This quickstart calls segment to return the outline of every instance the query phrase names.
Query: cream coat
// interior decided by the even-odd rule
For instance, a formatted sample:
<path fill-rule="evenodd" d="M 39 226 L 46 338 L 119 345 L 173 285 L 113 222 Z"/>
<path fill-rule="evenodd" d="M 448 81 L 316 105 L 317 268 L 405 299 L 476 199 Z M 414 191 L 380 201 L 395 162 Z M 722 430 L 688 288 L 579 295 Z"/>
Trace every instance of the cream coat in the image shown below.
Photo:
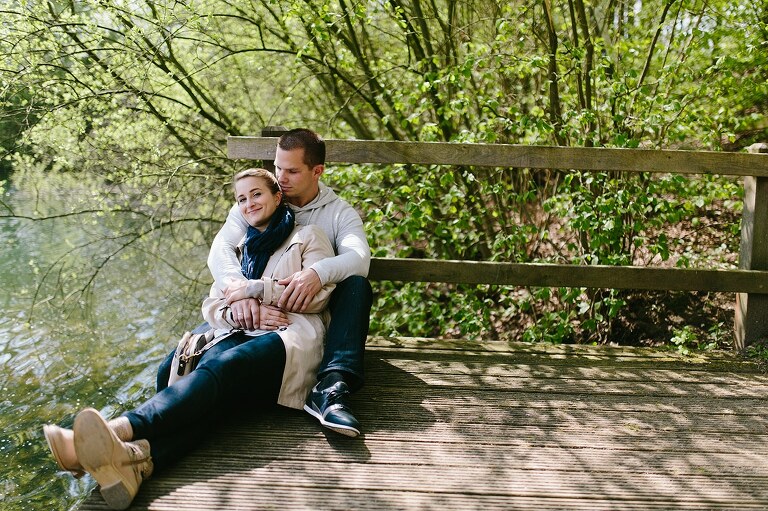
<path fill-rule="evenodd" d="M 291 325 L 276 332 L 284 342 L 286 353 L 286 362 L 278 403 L 291 408 L 302 409 L 308 394 L 316 380 L 316 373 L 323 355 L 323 343 L 328 316 L 325 308 L 335 284 L 326 284 L 314 298 L 306 313 L 287 313 Z M 315 225 L 296 226 L 292 233 L 270 258 L 261 279 L 264 285 L 263 304 L 276 305 L 284 289 L 277 281 L 309 267 L 316 262 L 335 255 L 325 232 Z M 230 310 L 227 306 L 222 289 L 214 283 L 209 296 L 204 302 L 202 308 L 203 317 L 212 327 L 217 329 L 217 335 L 224 335 L 235 329 Z M 254 336 L 264 334 L 263 330 L 244 332 Z"/>

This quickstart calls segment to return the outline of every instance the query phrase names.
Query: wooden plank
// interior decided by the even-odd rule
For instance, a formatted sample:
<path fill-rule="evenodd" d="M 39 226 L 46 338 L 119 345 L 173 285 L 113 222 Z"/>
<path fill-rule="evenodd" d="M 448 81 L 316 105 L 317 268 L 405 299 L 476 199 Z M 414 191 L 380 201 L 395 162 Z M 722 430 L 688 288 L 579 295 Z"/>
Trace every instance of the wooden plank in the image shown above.
<path fill-rule="evenodd" d="M 679 382 L 675 383 L 657 382 L 618 381 L 606 386 L 602 380 L 576 379 L 571 380 L 555 379 L 547 380 L 540 378 L 536 380 L 540 391 L 550 395 L 559 395 L 577 392 L 590 395 L 607 394 L 631 394 L 639 389 L 661 397 L 687 397 L 691 399 L 700 399 L 705 396 L 715 399 L 757 399 L 768 394 L 768 385 L 753 385 L 748 387 L 736 385 Z M 485 389 L 500 392 L 515 392 L 525 390 L 532 380 L 526 379 L 481 375 L 430 374 L 420 376 L 422 382 L 434 388 L 446 387 L 453 391 L 472 388 L 479 383 Z"/>
<path fill-rule="evenodd" d="M 304 509 L 323 509 L 321 505 L 312 506 L 311 492 L 317 490 L 317 478 L 324 479 L 327 486 L 334 489 L 370 493 L 383 491 L 407 495 L 430 494 L 437 499 L 439 495 L 461 497 L 468 503 L 473 495 L 494 495 L 512 501 L 518 497 L 583 498 L 584 487 L 597 486 L 603 497 L 620 503 L 624 499 L 633 498 L 653 502 L 697 501 L 723 504 L 730 502 L 734 492 L 744 495 L 762 493 L 761 485 L 768 485 L 768 477 L 719 475 L 715 477 L 707 473 L 668 474 L 658 471 L 625 471 L 623 476 L 615 469 L 599 473 L 587 473 L 577 470 L 555 469 L 537 464 L 530 468 L 521 467 L 519 463 L 510 466 L 479 464 L 479 457 L 474 457 L 475 464 L 455 467 L 445 458 L 431 462 L 423 458 L 400 458 L 397 464 L 350 463 L 342 473 L 323 473 L 324 460 L 295 461 L 291 460 L 269 462 L 266 466 L 249 467 L 246 462 L 238 466 L 236 457 L 227 457 L 231 470 L 224 474 L 218 474 L 206 466 L 182 468 L 177 475 L 186 477 L 207 478 L 206 486 L 215 490 L 216 497 L 231 496 L 233 487 L 250 488 L 249 481 L 257 478 L 263 487 L 270 488 L 277 494 L 287 490 L 298 497 L 304 494 Z M 253 492 L 244 491 L 239 504 L 247 506 Z M 545 472 L 551 477 L 550 481 L 542 479 L 538 472 Z M 334 509 L 357 509 L 356 504 L 348 507 L 330 506 Z M 379 509 L 393 509 L 384 502 Z M 399 499 L 408 508 L 413 508 L 403 499 Z M 291 478 L 282 477 L 286 473 L 292 473 Z M 455 509 L 474 509 L 474 507 L 461 507 Z M 199 505 L 197 498 L 193 504 Z"/>
<path fill-rule="evenodd" d="M 172 468 L 145 481 L 131 510 L 207 510 L 316 509 L 405 510 L 482 509 L 486 511 L 527 510 L 765 509 L 768 505 L 768 436 L 765 397 L 766 376 L 729 353 L 714 352 L 690 360 L 675 354 L 660 358 L 645 349 L 610 348 L 600 357 L 601 348 L 484 342 L 436 341 L 431 347 L 426 339 L 377 339 L 373 339 L 366 355 L 367 385 L 352 398 L 364 435 L 353 440 L 325 431 L 305 413 L 281 408 L 237 417 Z M 81 505 L 81 511 L 105 510 L 97 491 Z"/>
<path fill-rule="evenodd" d="M 755 378 L 754 373 L 759 372 L 761 365 L 753 361 L 745 361 L 736 351 L 695 352 L 684 355 L 678 352 L 655 348 L 645 348 L 630 346 L 555 345 L 546 343 L 531 343 L 453 339 L 433 339 L 427 338 L 370 336 L 368 340 L 367 349 L 390 353 L 392 357 L 405 357 L 411 360 L 427 360 L 444 364 L 458 356 L 467 362 L 488 357 L 508 357 L 518 364 L 534 364 L 543 356 L 547 357 L 548 363 L 561 369 L 576 365 L 581 368 L 620 366 L 634 369 L 661 368 L 672 370 L 690 369 L 697 364 L 709 372 L 722 371 L 735 378 L 734 371 L 743 371 L 743 377 Z"/>
<path fill-rule="evenodd" d="M 346 140 L 328 139 L 326 161 L 340 163 L 364 163 L 480 166 L 487 167 L 578 170 L 593 171 L 616 171 L 688 174 L 711 174 L 768 177 L 768 157 L 756 154 L 695 151 L 533 146 L 494 144 Z M 227 140 L 228 157 L 234 159 L 273 160 L 276 144 L 276 138 L 230 136 Z"/>
<path fill-rule="evenodd" d="M 459 457 L 454 460 L 455 453 L 470 444 L 477 447 L 477 451 L 488 451 L 489 457 L 494 451 L 499 458 L 532 445 L 540 446 L 528 453 L 528 457 L 546 456 L 557 450 L 561 459 L 575 450 L 624 456 L 630 451 L 649 462 L 655 453 L 664 453 L 670 461 L 685 456 L 709 457 L 722 461 L 723 469 L 734 467 L 764 468 L 764 459 L 768 451 L 765 446 L 766 435 L 754 430 L 741 429 L 734 433 L 739 442 L 722 437 L 726 432 L 724 426 L 714 430 L 686 430 L 675 428 L 650 430 L 639 428 L 630 421 L 619 422 L 607 428 L 570 423 L 565 428 L 542 411 L 553 407 L 538 408 L 536 417 L 518 421 L 483 423 L 479 419 L 456 428 L 450 416 L 447 420 L 427 409 L 420 413 L 387 415 L 372 409 L 375 403 L 368 406 L 355 399 L 355 408 L 361 417 L 381 416 L 376 429 L 369 429 L 365 435 L 365 443 L 373 448 L 366 453 L 361 450 L 328 452 L 328 442 L 336 444 L 332 435 L 311 435 L 305 429 L 307 419 L 292 413 L 289 417 L 280 414 L 238 427 L 225 429 L 246 446 L 245 458 L 267 461 L 286 459 L 367 462 L 385 463 L 394 461 L 408 451 L 429 456 L 449 456 L 453 463 L 462 464 L 466 461 Z M 226 454 L 226 439 L 215 439 L 204 445 L 202 454 L 216 449 Z M 405 410 L 420 411 L 418 403 L 405 402 Z M 426 428 L 436 435 L 434 439 L 425 438 L 421 434 Z M 679 434 L 679 438 L 666 436 L 668 430 Z M 399 427 L 400 433 L 395 437 L 390 433 Z M 239 453 L 229 452 L 228 457 L 235 457 Z M 579 403 L 576 398 L 566 403 Z"/>
<path fill-rule="evenodd" d="M 744 196 L 739 261 L 739 268 L 753 270 L 768 270 L 768 178 L 746 176 L 744 180 Z M 736 298 L 735 319 L 734 324 L 736 349 L 742 349 L 768 337 L 768 296 L 745 293 L 739 293 Z M 752 153 L 768 153 L 768 144 L 753 144 L 749 149 Z M 768 158 L 768 154 L 763 154 L 762 157 Z"/>
<path fill-rule="evenodd" d="M 539 360 L 543 355 L 551 362 L 566 358 L 571 365 L 575 359 L 579 359 L 579 366 L 588 363 L 588 359 L 602 360 L 611 365 L 619 362 L 624 366 L 630 360 L 646 361 L 656 364 L 679 361 L 687 368 L 696 363 L 707 364 L 708 371 L 720 361 L 726 362 L 729 368 L 744 368 L 751 373 L 755 373 L 757 366 L 749 364 L 733 353 L 720 351 L 704 352 L 695 352 L 689 355 L 685 355 L 672 351 L 632 346 L 606 345 L 599 346 L 572 344 L 559 345 L 548 343 L 531 343 L 515 341 L 491 341 L 472 339 L 441 339 L 422 337 L 409 337 L 369 336 L 365 347 L 379 351 L 390 348 L 408 353 L 407 358 L 418 359 L 426 353 L 445 352 L 461 354 L 462 360 L 466 360 L 468 352 L 482 356 L 500 356 L 505 354 L 517 360 L 522 360 L 530 356 L 532 360 Z M 437 360 L 430 354 L 425 357 L 430 360 Z"/>
<path fill-rule="evenodd" d="M 694 466 L 712 463 L 709 468 L 719 473 L 737 475 L 764 465 L 764 451 L 755 453 L 744 450 L 736 452 L 714 452 L 711 447 L 718 442 L 713 433 L 693 434 L 703 442 L 712 438 L 713 444 L 703 448 L 701 453 L 675 450 L 674 439 L 660 437 L 657 444 L 648 436 L 648 449 L 641 451 L 636 449 L 638 435 L 624 433 L 620 438 L 615 432 L 616 426 L 604 431 L 613 431 L 614 435 L 595 433 L 596 445 L 575 445 L 574 440 L 579 438 L 575 431 L 567 441 L 565 435 L 548 445 L 543 445 L 536 449 L 530 449 L 530 445 L 538 441 L 534 436 L 526 436 L 523 430 L 520 435 L 498 435 L 497 439 L 488 436 L 472 444 L 476 448 L 468 452 L 465 442 L 440 442 L 439 455 L 450 459 L 455 466 L 476 464 L 478 454 L 483 458 L 497 456 L 501 465 L 514 465 L 522 460 L 562 467 L 581 459 L 599 462 L 601 458 L 611 458 L 610 463 L 636 470 L 662 467 L 671 472 L 683 474 L 691 469 L 685 462 L 694 460 Z M 407 435 L 400 439 L 394 439 L 383 434 L 373 433 L 365 441 L 371 448 L 367 457 L 359 450 L 348 452 L 340 449 L 329 453 L 326 437 L 303 438 L 279 432 L 258 432 L 252 427 L 229 430 L 248 445 L 246 457 L 252 460 L 258 458 L 266 462 L 277 460 L 290 460 L 305 461 L 322 459 L 330 463 L 353 462 L 396 463 L 403 458 L 417 458 L 424 455 L 423 442 L 417 442 Z M 224 440 L 206 445 L 206 448 L 219 448 L 226 453 Z M 554 441 L 561 432 L 549 427 Z M 615 448 L 623 441 L 628 443 L 626 449 Z M 632 450 L 637 456 L 628 457 L 626 450 Z M 614 444 L 612 450 L 604 447 L 610 443 Z M 663 458 L 657 456 L 659 452 L 667 453 Z M 238 454 L 233 452 L 228 456 L 233 459 Z M 509 429 L 501 427 L 505 434 Z"/>
<path fill-rule="evenodd" d="M 621 379 L 622 381 L 643 383 L 651 381 L 657 384 L 699 384 L 736 385 L 741 389 L 757 386 L 761 388 L 768 386 L 768 375 L 722 373 L 714 370 L 693 371 L 688 364 L 686 372 L 664 367 L 662 363 L 646 367 L 623 364 L 621 370 L 617 370 L 613 365 L 606 364 L 595 366 L 579 364 L 578 368 L 571 365 L 539 364 L 532 368 L 528 363 L 511 360 L 504 363 L 500 362 L 490 365 L 482 360 L 487 357 L 467 356 L 456 362 L 455 357 L 410 357 L 389 362 L 414 375 L 426 374 L 455 375 L 475 375 L 482 371 L 484 377 L 522 379 L 551 379 L 571 381 L 575 380 L 596 381 L 607 379 Z M 374 365 L 373 371 L 379 369 Z M 768 417 L 768 407 L 765 411 Z M 436 365 L 438 359 L 441 363 Z"/>
<path fill-rule="evenodd" d="M 636 440 L 641 436 L 647 436 L 650 442 L 661 431 L 685 429 L 690 436 L 702 433 L 714 435 L 727 431 L 749 439 L 766 431 L 765 407 L 758 404 L 756 410 L 764 413 L 742 413 L 746 405 L 739 399 L 738 413 L 733 413 L 733 404 L 727 399 L 707 400 L 707 404 L 715 409 L 709 410 L 699 406 L 689 406 L 690 397 L 672 396 L 660 396 L 658 403 L 629 399 L 626 394 L 589 395 L 589 399 L 575 399 L 573 393 L 547 395 L 543 393 L 497 392 L 483 393 L 482 400 L 465 389 L 457 389 L 453 400 L 443 393 L 427 401 L 416 402 L 419 393 L 403 391 L 401 401 L 380 400 L 370 403 L 363 403 L 355 408 L 358 414 L 369 416 L 379 414 L 418 423 L 426 419 L 462 424 L 484 423 L 484 432 L 496 428 L 500 433 L 512 427 L 519 428 L 521 439 L 528 429 L 535 434 L 541 434 L 545 431 L 565 435 L 568 430 L 579 431 L 587 427 L 616 432 L 631 431 Z M 409 417 L 398 411 L 398 406 L 407 409 L 424 408 L 429 414 Z M 563 406 L 554 413 L 554 402 Z M 749 403 L 757 403 L 760 398 L 751 398 Z M 492 436 L 490 441 L 500 442 Z"/>
<path fill-rule="evenodd" d="M 587 266 L 533 263 L 513 263 L 397 258 L 372 258 L 369 276 L 370 280 L 387 280 L 407 282 L 440 282 L 458 284 L 484 284 L 541 287 L 570 287 L 687 291 L 768 293 L 768 271 L 748 270 L 713 270 L 647 267 Z"/>

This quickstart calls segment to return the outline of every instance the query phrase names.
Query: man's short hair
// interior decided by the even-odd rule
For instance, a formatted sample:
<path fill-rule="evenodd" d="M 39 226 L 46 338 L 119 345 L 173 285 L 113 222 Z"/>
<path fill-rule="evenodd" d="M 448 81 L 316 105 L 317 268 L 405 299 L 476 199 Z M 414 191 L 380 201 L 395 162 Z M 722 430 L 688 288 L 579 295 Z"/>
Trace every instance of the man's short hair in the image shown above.
<path fill-rule="evenodd" d="M 304 150 L 304 163 L 311 168 L 317 165 L 324 165 L 326 151 L 324 139 L 314 131 L 304 128 L 297 128 L 284 133 L 278 140 L 278 146 L 283 150 L 289 151 L 300 148 Z"/>

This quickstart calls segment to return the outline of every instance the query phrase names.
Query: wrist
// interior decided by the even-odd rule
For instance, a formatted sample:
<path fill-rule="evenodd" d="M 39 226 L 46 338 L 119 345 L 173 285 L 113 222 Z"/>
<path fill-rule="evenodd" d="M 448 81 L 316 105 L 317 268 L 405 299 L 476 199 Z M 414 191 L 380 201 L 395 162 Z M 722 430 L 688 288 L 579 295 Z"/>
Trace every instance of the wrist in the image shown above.
<path fill-rule="evenodd" d="M 246 286 L 246 294 L 248 297 L 255 298 L 259 300 L 263 299 L 264 293 L 264 284 L 262 280 L 249 280 Z"/>

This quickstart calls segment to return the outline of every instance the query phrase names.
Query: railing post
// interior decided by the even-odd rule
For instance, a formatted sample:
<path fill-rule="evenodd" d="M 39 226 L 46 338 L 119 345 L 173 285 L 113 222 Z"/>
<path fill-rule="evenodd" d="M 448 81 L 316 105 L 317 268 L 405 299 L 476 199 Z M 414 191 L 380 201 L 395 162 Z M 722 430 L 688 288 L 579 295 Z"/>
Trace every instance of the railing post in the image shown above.
<path fill-rule="evenodd" d="M 747 176 L 744 180 L 744 202 L 741 229 L 741 238 L 739 262 L 739 269 L 768 270 L 768 178 Z M 739 293 L 736 297 L 735 322 L 735 348 L 741 350 L 761 339 L 768 339 L 768 294 Z M 748 149 L 750 153 L 768 153 L 768 143 L 752 144 Z"/>
<path fill-rule="evenodd" d="M 261 134 L 262 137 L 278 137 L 288 131 L 288 129 L 284 127 L 280 126 L 267 126 L 262 129 Z M 275 170 L 274 165 L 274 160 L 262 160 L 262 168 L 266 169 L 274 173 Z"/>

